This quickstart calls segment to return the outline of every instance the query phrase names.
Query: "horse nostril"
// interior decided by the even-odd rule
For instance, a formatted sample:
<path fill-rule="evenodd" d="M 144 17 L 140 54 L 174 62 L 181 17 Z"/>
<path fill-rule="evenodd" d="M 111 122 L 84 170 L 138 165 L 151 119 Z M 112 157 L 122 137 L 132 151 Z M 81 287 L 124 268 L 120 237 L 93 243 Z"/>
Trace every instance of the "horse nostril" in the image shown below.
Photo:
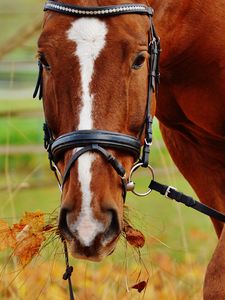
<path fill-rule="evenodd" d="M 69 210 L 64 208 L 62 208 L 60 212 L 59 220 L 58 224 L 58 228 L 61 235 L 62 234 L 63 236 L 63 232 L 69 232 L 69 229 L 67 223 L 67 215 L 69 212 Z"/>
<path fill-rule="evenodd" d="M 104 238 L 106 241 L 110 239 L 112 239 L 112 237 L 117 237 L 119 234 L 121 230 L 117 212 L 113 209 L 111 209 L 107 211 L 109 212 L 111 216 L 111 220 L 110 224 L 108 228 L 104 234 Z"/>

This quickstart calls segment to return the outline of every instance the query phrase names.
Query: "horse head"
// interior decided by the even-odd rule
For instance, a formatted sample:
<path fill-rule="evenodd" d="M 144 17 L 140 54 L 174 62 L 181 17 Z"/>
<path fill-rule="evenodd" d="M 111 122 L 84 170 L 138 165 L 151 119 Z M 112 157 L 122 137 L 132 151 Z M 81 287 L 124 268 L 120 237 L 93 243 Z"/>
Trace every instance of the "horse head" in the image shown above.
<path fill-rule="evenodd" d="M 76 257 L 98 261 L 113 251 L 124 225 L 124 199 L 126 191 L 126 176 L 139 155 L 140 145 L 144 143 L 144 133 L 147 100 L 149 91 L 149 41 L 150 23 L 148 14 L 119 13 L 119 8 L 112 7 L 112 15 L 107 15 L 109 10 L 98 16 L 99 2 L 103 5 L 121 5 L 123 1 L 90 1 L 90 5 L 95 5 L 95 10 L 84 16 L 86 1 L 71 1 L 69 8 L 66 2 L 49 1 L 45 16 L 43 29 L 38 42 L 38 53 L 42 75 L 43 101 L 47 135 L 52 142 L 46 146 L 51 147 L 55 164 L 60 173 L 64 175 L 59 223 L 59 228 L 62 236 L 67 240 L 72 254 Z M 80 5 L 81 9 L 74 7 L 79 13 L 66 15 L 74 4 Z M 154 104 L 151 104 L 152 115 L 154 110 Z M 114 13 L 113 9 L 118 9 L 118 15 Z M 138 1 L 131 1 L 136 5 Z"/>

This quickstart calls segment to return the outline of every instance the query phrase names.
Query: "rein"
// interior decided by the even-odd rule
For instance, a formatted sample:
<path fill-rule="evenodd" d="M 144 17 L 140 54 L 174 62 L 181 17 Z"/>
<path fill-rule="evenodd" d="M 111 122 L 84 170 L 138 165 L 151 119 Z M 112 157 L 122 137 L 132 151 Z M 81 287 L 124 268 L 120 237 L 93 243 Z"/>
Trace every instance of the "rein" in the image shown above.
<path fill-rule="evenodd" d="M 164 185 L 160 183 L 153 180 L 152 180 L 149 185 L 150 189 L 158 192 L 166 197 L 181 203 L 185 204 L 185 205 L 194 209 L 217 220 L 225 223 L 225 214 L 222 213 L 198 201 L 189 196 L 177 191 L 177 189 L 171 186 Z"/>
<path fill-rule="evenodd" d="M 51 129 L 45 121 L 43 128 L 44 132 L 44 146 L 48 154 L 51 169 L 55 174 L 61 193 L 70 173 L 71 169 L 81 155 L 89 151 L 98 153 L 104 157 L 121 178 L 122 194 L 123 200 L 125 201 L 127 191 L 131 191 L 139 196 L 146 196 L 153 190 L 157 191 L 168 198 L 173 199 L 220 221 L 225 222 L 225 215 L 179 192 L 173 187 L 160 184 L 154 180 L 154 174 L 153 170 L 149 164 L 149 159 L 150 147 L 152 143 L 152 117 L 150 113 L 151 100 L 153 92 L 157 94 L 160 76 L 159 71 L 160 40 L 156 33 L 152 19 L 154 12 L 152 8 L 141 4 L 128 4 L 108 6 L 90 7 L 83 7 L 52 1 L 47 1 L 44 7 L 44 11 L 52 11 L 56 13 L 78 17 L 98 17 L 98 18 L 119 16 L 125 14 L 135 14 L 144 15 L 149 17 L 148 49 L 149 55 L 148 90 L 146 105 L 145 118 L 141 130 L 140 137 L 145 130 L 145 138 L 144 145 L 141 145 L 140 138 L 115 132 L 100 130 L 78 130 L 67 133 L 55 138 Z M 135 191 L 135 185 L 132 179 L 132 174 L 140 167 L 146 168 L 150 171 L 152 179 L 149 185 L 147 192 L 142 194 Z M 133 156 L 135 160 L 138 160 L 131 170 L 128 179 L 125 170 L 121 163 L 106 149 L 116 149 L 128 153 Z M 68 281 L 69 285 L 70 299 L 74 300 L 71 278 L 73 267 L 69 265 L 68 253 L 66 241 L 62 238 L 64 249 L 66 264 L 66 271 L 62 278 Z M 38 61 L 39 71 L 38 77 L 33 96 L 42 99 L 43 93 L 43 66 L 40 60 Z M 66 151 L 79 148 L 80 149 L 73 152 L 72 156 L 67 164 L 63 176 L 59 171 L 56 164 L 61 160 Z"/>

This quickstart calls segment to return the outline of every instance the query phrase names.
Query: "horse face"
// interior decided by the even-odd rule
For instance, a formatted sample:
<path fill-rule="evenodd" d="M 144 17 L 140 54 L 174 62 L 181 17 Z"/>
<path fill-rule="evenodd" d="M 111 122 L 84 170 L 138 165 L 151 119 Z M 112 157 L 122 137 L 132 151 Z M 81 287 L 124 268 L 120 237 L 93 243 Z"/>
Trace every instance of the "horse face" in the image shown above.
<path fill-rule="evenodd" d="M 39 40 L 39 56 L 44 66 L 43 81 L 44 109 L 47 122 L 52 131 L 55 138 L 62 134 L 76 130 L 89 129 L 107 130 L 127 134 L 136 137 L 140 134 L 144 120 L 147 96 L 148 52 L 148 40 L 149 22 L 148 17 L 137 15 L 129 15 L 107 18 L 76 18 L 49 12 L 45 16 L 44 28 Z M 114 250 L 116 243 L 123 228 L 123 205 L 121 181 L 118 175 L 102 156 L 96 153 L 89 152 L 81 155 L 72 168 L 63 190 L 59 225 L 61 233 L 69 243 L 71 253 L 76 257 L 93 260 L 100 260 Z M 118 150 L 106 149 L 116 157 L 128 173 L 135 159 L 131 155 Z M 68 161 L 77 150 L 66 151 L 58 164 L 58 168 L 63 175 Z"/>

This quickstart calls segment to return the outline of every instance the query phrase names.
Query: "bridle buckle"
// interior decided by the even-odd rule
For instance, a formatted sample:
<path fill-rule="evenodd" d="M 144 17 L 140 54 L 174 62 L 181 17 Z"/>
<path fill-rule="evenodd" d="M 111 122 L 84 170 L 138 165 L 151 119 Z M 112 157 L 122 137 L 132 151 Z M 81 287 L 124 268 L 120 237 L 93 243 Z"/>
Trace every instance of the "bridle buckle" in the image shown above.
<path fill-rule="evenodd" d="M 177 191 L 177 189 L 176 188 L 172 186 L 168 186 L 168 187 L 164 195 L 166 198 L 170 198 L 169 195 L 169 194 L 171 191 L 172 190 Z"/>
<path fill-rule="evenodd" d="M 152 141 L 150 142 L 149 143 L 145 137 L 144 143 L 146 143 L 144 144 L 150 147 L 152 145 Z"/>

